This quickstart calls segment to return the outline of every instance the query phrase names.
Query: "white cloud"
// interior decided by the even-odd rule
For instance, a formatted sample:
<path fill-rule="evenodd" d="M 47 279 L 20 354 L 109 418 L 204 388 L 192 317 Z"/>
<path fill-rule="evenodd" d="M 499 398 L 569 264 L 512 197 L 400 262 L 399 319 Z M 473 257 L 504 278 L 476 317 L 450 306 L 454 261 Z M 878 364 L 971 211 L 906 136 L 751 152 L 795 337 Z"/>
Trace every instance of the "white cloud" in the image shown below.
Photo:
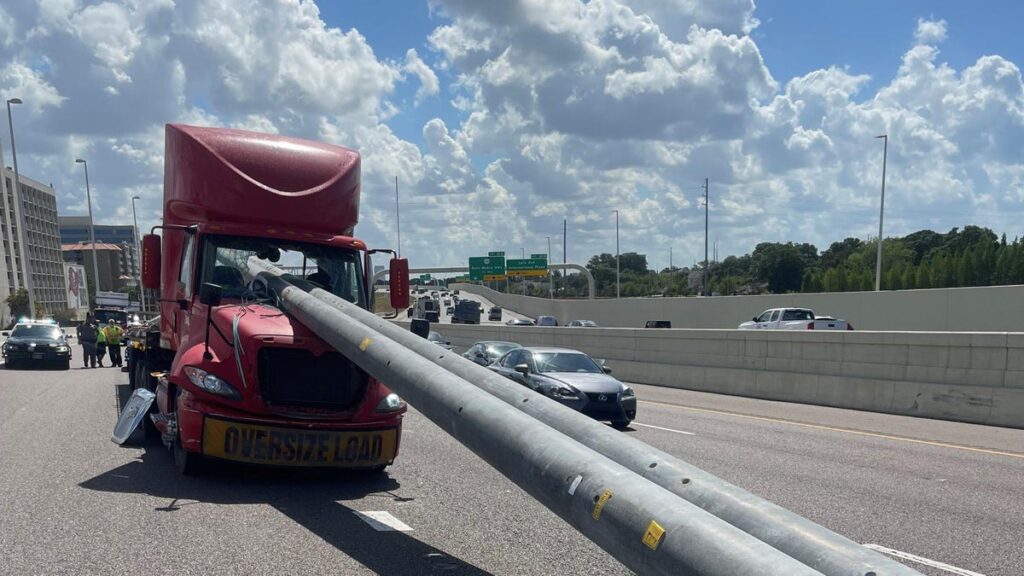
<path fill-rule="evenodd" d="M 915 38 L 918 44 L 924 44 L 933 45 L 941 43 L 947 38 L 947 22 L 944 20 L 931 20 L 919 19 L 917 28 L 915 34 Z"/>
<path fill-rule="evenodd" d="M 440 23 L 428 38 L 410 38 L 397 60 L 381 58 L 360 31 L 327 26 L 312 0 L 103 0 L 86 4 L 70 0 L 16 1 L 0 7 L 0 95 L 26 100 L 17 110 L 19 161 L 26 174 L 56 184 L 63 210 L 85 211 L 81 170 L 72 159 L 87 156 L 99 221 L 124 221 L 133 194 L 141 195 L 140 216 L 148 227 L 159 214 L 164 122 L 224 125 L 324 140 L 359 149 L 363 156 L 361 222 L 356 231 L 374 245 L 394 245 L 394 189 L 397 176 L 403 216 L 403 250 L 417 265 L 453 264 L 487 249 L 542 251 L 568 218 L 571 260 L 614 249 L 613 209 L 620 209 L 623 249 L 666 254 L 673 245 L 679 262 L 702 253 L 703 215 L 699 186 L 706 175 L 711 181 L 712 232 L 725 252 L 745 252 L 762 240 L 812 241 L 823 247 L 840 236 L 872 234 L 877 225 L 877 194 L 881 169 L 881 132 L 890 134 L 886 229 L 903 234 L 924 225 L 952 227 L 970 221 L 1010 230 L 1024 206 L 1024 83 L 1017 63 L 995 54 L 956 69 L 941 57 L 948 27 L 944 20 L 921 20 L 893 78 L 871 78 L 863 71 L 831 66 L 777 83 L 750 33 L 759 25 L 752 0 L 543 0 L 440 0 L 433 15 Z M 399 137 L 390 126 L 447 103 L 455 110 L 443 119 L 421 117 L 414 143 Z"/>

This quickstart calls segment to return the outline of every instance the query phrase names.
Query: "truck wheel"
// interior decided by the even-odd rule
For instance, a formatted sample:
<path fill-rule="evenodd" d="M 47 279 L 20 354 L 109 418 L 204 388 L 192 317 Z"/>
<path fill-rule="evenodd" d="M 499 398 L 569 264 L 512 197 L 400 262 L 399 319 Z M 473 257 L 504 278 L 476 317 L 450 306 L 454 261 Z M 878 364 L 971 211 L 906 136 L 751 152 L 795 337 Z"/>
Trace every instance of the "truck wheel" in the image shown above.
<path fill-rule="evenodd" d="M 202 456 L 196 453 L 187 451 L 183 448 L 179 434 L 173 445 L 173 453 L 175 464 L 180 474 L 187 476 L 195 476 L 201 474 L 202 470 Z"/>
<path fill-rule="evenodd" d="M 148 366 L 145 361 L 136 361 L 134 364 L 134 369 L 131 373 L 130 380 L 131 384 L 130 389 L 133 391 L 140 388 L 144 388 L 152 392 L 156 391 L 149 386 L 149 379 Z M 149 415 L 157 413 L 157 406 L 155 401 L 151 406 L 148 413 L 143 419 L 143 425 L 144 437 L 147 441 L 160 438 L 160 433 L 153 423 Z"/>

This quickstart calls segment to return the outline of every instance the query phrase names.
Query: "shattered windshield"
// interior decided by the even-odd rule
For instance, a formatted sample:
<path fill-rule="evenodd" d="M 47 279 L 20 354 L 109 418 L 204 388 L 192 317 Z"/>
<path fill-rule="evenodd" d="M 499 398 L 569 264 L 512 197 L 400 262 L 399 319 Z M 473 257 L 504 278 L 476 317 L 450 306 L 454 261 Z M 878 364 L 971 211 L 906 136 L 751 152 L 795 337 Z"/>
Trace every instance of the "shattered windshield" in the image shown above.
<path fill-rule="evenodd" d="M 247 264 L 251 256 L 284 270 L 283 278 L 305 288 L 322 288 L 352 303 L 365 307 L 365 296 L 359 255 L 357 251 L 337 247 L 275 239 L 226 236 L 208 236 L 205 242 L 200 280 L 198 285 L 208 282 L 222 286 L 222 297 L 246 299 L 259 297 L 253 290 L 252 276 Z"/>

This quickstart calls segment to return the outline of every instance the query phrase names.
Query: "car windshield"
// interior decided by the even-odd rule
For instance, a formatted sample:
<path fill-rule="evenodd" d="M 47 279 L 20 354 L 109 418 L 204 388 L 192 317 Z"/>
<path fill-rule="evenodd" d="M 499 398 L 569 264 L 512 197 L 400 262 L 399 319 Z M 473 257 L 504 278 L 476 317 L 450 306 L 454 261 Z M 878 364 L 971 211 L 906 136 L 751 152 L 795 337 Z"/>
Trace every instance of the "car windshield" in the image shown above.
<path fill-rule="evenodd" d="M 565 372 L 588 373 L 602 373 L 603 371 L 600 366 L 589 357 L 583 353 L 560 352 L 534 352 L 533 356 L 538 372 Z"/>
<path fill-rule="evenodd" d="M 365 300 L 359 255 L 357 251 L 330 246 L 302 243 L 275 239 L 223 236 L 212 235 L 207 238 L 204 251 L 200 284 L 210 282 L 222 286 L 223 298 L 247 298 L 256 296 L 247 283 L 253 279 L 247 264 L 249 258 L 253 257 L 276 266 L 284 271 L 284 279 L 304 287 L 319 287 L 360 306 L 364 305 Z"/>
<path fill-rule="evenodd" d="M 58 327 L 49 325 L 17 325 L 11 334 L 11 337 L 32 338 L 51 338 L 55 339 L 60 337 L 60 331 Z"/>
<path fill-rule="evenodd" d="M 512 343 L 495 343 L 487 346 L 486 350 L 489 358 L 496 358 L 501 356 L 508 352 L 508 351 L 519 347 L 519 345 Z"/>

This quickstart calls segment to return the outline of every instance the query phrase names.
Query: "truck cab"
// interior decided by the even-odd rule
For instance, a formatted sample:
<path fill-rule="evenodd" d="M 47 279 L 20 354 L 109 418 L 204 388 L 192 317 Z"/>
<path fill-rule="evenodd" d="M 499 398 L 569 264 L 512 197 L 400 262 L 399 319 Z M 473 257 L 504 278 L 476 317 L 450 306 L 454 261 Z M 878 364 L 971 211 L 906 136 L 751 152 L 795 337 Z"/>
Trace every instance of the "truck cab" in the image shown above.
<path fill-rule="evenodd" d="M 207 458 L 263 465 L 384 469 L 397 455 L 405 403 L 289 314 L 253 263 L 271 264 L 283 271 L 283 278 L 302 290 L 325 290 L 365 309 L 372 309 L 370 250 L 351 233 L 357 221 L 359 192 L 359 154 L 342 147 L 236 130 L 168 125 L 166 133 L 164 216 L 161 235 L 149 234 L 143 240 L 143 286 L 160 290 L 159 336 L 153 335 L 131 373 L 134 388 L 143 387 L 156 393 L 151 427 L 173 451 L 181 472 L 194 473 Z M 398 309 L 408 305 L 407 262 L 392 258 L 391 299 Z"/>

